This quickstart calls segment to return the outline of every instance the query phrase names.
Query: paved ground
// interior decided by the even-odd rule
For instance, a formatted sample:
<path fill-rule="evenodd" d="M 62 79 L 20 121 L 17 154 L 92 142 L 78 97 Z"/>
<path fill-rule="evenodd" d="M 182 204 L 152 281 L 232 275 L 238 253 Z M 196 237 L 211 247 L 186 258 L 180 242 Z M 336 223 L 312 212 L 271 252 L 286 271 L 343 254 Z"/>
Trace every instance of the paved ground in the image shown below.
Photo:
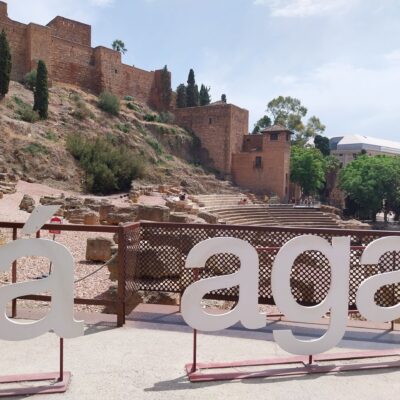
<path fill-rule="evenodd" d="M 288 377 L 282 378 L 195 384 L 188 382 L 184 372 L 184 364 L 191 361 L 192 335 L 178 314 L 150 314 L 143 309 L 134 315 L 135 321 L 129 321 L 124 328 L 114 329 L 113 318 L 104 316 L 102 322 L 88 324 L 84 338 L 65 341 L 66 369 L 73 372 L 72 382 L 67 393 L 59 395 L 37 395 L 34 399 L 72 399 L 77 400 L 96 399 L 139 399 L 148 400 L 203 399 L 208 400 L 279 399 L 353 399 L 372 400 L 392 398 L 400 391 L 400 370 L 381 370 L 373 372 L 356 372 L 331 375 L 317 375 L 299 378 Z M 217 361 L 259 358 L 284 355 L 283 351 L 271 340 L 271 325 L 262 331 L 251 332 L 239 327 L 214 335 L 199 335 L 199 361 Z M 33 340 L 15 343 L 0 341 L 0 372 L 6 374 L 55 371 L 58 364 L 58 338 L 52 333 Z M 362 331 L 355 329 L 347 333 L 337 352 L 352 349 L 400 348 L 400 332 Z M 301 335 L 315 336 L 320 334 L 320 326 L 310 326 L 306 329 L 297 326 L 295 331 Z M 282 324 L 273 323 L 274 329 Z"/>

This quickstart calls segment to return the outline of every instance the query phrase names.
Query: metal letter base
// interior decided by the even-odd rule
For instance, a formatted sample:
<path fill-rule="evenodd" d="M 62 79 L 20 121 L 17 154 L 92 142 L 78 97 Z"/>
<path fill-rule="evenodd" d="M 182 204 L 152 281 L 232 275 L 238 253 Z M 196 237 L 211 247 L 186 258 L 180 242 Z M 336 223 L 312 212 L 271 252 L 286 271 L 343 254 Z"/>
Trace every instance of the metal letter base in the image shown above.
<path fill-rule="evenodd" d="M 22 375 L 4 376 L 0 377 L 0 384 L 18 383 L 48 381 L 52 381 L 51 383 L 44 385 L 28 387 L 3 389 L 0 388 L 0 398 L 38 394 L 43 394 L 64 393 L 67 389 L 71 376 L 71 372 L 64 372 L 63 365 L 63 338 L 60 338 L 60 368 L 59 372 L 30 374 Z"/>
<path fill-rule="evenodd" d="M 348 352 L 310 356 L 296 356 L 256 360 L 250 360 L 238 362 L 210 363 L 197 363 L 197 332 L 195 329 L 193 344 L 193 362 L 185 366 L 188 377 L 191 382 L 206 382 L 230 380 L 257 378 L 279 377 L 290 376 L 302 376 L 312 374 L 322 374 L 379 369 L 400 368 L 400 360 L 394 361 L 386 361 L 382 360 L 374 362 L 362 362 L 350 364 L 336 365 L 333 362 L 338 361 L 342 361 L 383 358 L 394 357 L 400 357 L 400 349 L 396 349 L 377 351 L 364 351 Z M 244 368 L 255 367 L 263 367 L 264 365 L 266 369 L 259 371 L 243 371 Z M 318 362 L 325 363 L 318 366 Z M 276 368 L 276 366 L 282 366 L 282 368 Z M 332 364 L 325 364 L 328 362 L 332 362 Z M 229 370 L 224 373 L 224 369 Z M 213 370 L 219 370 L 215 373 Z"/>

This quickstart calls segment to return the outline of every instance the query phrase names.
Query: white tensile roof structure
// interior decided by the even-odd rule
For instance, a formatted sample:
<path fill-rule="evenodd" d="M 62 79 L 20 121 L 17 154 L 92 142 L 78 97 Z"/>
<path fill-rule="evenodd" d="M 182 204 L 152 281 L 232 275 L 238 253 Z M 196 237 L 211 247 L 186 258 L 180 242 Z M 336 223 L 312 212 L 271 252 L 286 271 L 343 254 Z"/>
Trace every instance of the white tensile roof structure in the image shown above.
<path fill-rule="evenodd" d="M 397 142 L 381 139 L 360 135 L 350 135 L 348 136 L 338 137 L 330 139 L 331 146 L 331 150 L 344 151 L 360 151 L 362 150 L 393 154 L 400 154 L 400 142 Z"/>

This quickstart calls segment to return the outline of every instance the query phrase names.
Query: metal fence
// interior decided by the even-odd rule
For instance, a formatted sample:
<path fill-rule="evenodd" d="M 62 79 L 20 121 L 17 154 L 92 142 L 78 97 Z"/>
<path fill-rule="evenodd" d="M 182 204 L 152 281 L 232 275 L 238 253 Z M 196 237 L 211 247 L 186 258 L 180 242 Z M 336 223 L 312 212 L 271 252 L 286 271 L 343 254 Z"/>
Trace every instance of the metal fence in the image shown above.
<path fill-rule="evenodd" d="M 360 259 L 364 248 L 373 241 L 384 236 L 400 236 L 400 232 L 353 230 L 261 227 L 214 225 L 201 225 L 142 223 L 140 231 L 140 247 L 137 257 L 136 286 L 139 290 L 177 293 L 181 293 L 194 281 L 192 272 L 184 268 L 186 258 L 190 250 L 198 243 L 208 238 L 221 237 L 235 237 L 246 241 L 256 248 L 259 254 L 259 303 L 264 304 L 274 304 L 271 287 L 271 272 L 274 259 L 280 248 L 290 239 L 307 234 L 316 235 L 329 240 L 338 236 L 351 236 L 351 246 L 349 308 L 355 308 L 355 298 L 359 286 L 367 277 L 380 273 L 396 270 L 400 268 L 400 252 L 392 252 L 384 254 L 377 265 L 361 266 Z M 297 258 L 292 268 L 291 279 L 292 294 L 301 305 L 316 305 L 325 298 L 330 288 L 330 266 L 325 256 L 318 251 L 306 251 Z M 210 258 L 200 273 L 200 278 L 204 278 L 228 274 L 236 272 L 240 266 L 239 260 L 231 254 L 220 254 Z M 375 300 L 378 305 L 387 307 L 400 303 L 400 283 L 383 287 L 376 293 Z M 238 301 L 238 286 L 212 292 L 205 297 L 221 300 Z"/>
<path fill-rule="evenodd" d="M 75 274 L 76 280 L 75 291 L 79 285 L 88 283 L 93 287 L 102 286 L 101 291 L 97 293 L 85 296 L 85 290 L 83 290 L 83 296 L 75 296 L 74 300 L 75 304 L 93 306 L 105 306 L 112 312 L 117 314 L 117 322 L 119 326 L 122 326 L 125 320 L 124 309 L 127 293 L 129 293 L 125 286 L 124 272 L 126 269 L 125 264 L 125 260 L 119 257 L 118 264 L 118 292 L 116 296 L 109 296 L 108 293 L 100 293 L 103 290 L 107 290 L 112 282 L 108 280 L 108 271 L 102 275 L 106 275 L 105 281 L 101 286 L 96 280 L 99 275 L 95 273 L 99 268 L 95 264 L 88 267 L 83 253 L 86 248 L 86 242 L 82 251 L 78 256 L 78 258 L 74 257 L 75 265 Z M 125 236 L 123 228 L 116 226 L 97 226 L 75 225 L 44 225 L 36 235 L 37 238 L 44 237 L 50 239 L 49 230 L 54 229 L 63 233 L 55 239 L 63 244 L 64 232 L 73 232 L 77 235 L 83 233 L 88 233 L 80 240 L 84 240 L 88 237 L 95 237 L 100 234 L 112 237 L 112 234 L 118 234 L 119 240 L 123 241 Z M 4 246 L 8 241 L 20 238 L 20 231 L 24 225 L 23 223 L 0 222 L 0 228 L 2 240 Z M 18 300 L 26 300 L 46 302 L 51 301 L 51 293 L 25 296 L 12 301 L 12 308 L 11 313 L 14 318 L 17 314 L 17 308 Z M 15 260 L 11 267 L 9 282 L 16 283 L 21 280 L 20 276 L 21 265 L 19 260 Z M 36 275 L 34 279 L 38 279 L 36 268 L 38 263 L 34 261 L 36 257 L 32 257 L 27 264 L 30 264 L 30 272 L 32 276 Z M 80 269 L 90 272 L 88 273 L 84 272 L 83 278 Z"/>
<path fill-rule="evenodd" d="M 118 248 L 118 286 L 117 295 L 113 298 L 75 297 L 75 304 L 107 306 L 117 314 L 117 322 L 119 326 L 125 324 L 125 315 L 130 309 L 130 304 L 137 300 L 137 292 L 142 291 L 167 292 L 181 294 L 194 280 L 192 271 L 185 269 L 186 258 L 191 249 L 200 242 L 209 238 L 220 237 L 235 237 L 246 241 L 256 248 L 259 254 L 260 265 L 259 272 L 259 304 L 274 304 L 271 288 L 271 270 L 276 255 L 281 247 L 289 240 L 298 236 L 309 234 L 319 236 L 329 240 L 338 236 L 351 236 L 351 254 L 349 308 L 355 308 L 355 298 L 360 283 L 368 277 L 376 274 L 400 269 L 400 252 L 392 252 L 384 254 L 377 265 L 360 266 L 360 258 L 365 247 L 374 240 L 386 236 L 400 236 L 400 232 L 378 231 L 364 231 L 321 229 L 263 227 L 158 223 L 147 223 L 143 222 L 114 226 L 59 225 L 55 227 L 63 232 L 86 232 L 96 234 L 117 234 Z M 315 305 L 322 301 L 327 294 L 330 286 L 330 266 L 324 255 L 316 251 L 306 251 L 298 257 L 293 266 L 291 276 L 292 294 L 300 304 Z M 240 267 L 239 259 L 231 254 L 218 254 L 209 259 L 204 269 L 200 270 L 200 278 L 224 275 L 236 272 Z M 400 303 L 400 283 L 383 287 L 376 293 L 375 300 L 377 304 L 386 307 Z M 206 297 L 212 299 L 234 301 L 238 301 L 238 286 L 210 292 Z M 8 241 L 17 239 L 23 224 L 0 222 L 0 232 L 8 232 Z M 28 300 L 50 301 L 51 295 L 31 295 L 23 298 Z M 11 282 L 18 282 L 18 260 L 11 267 Z M 45 225 L 36 236 L 44 235 L 55 225 Z M 17 300 L 13 300 L 12 313 L 15 317 L 17 311 Z M 95 280 L 96 274 L 87 278 Z"/>

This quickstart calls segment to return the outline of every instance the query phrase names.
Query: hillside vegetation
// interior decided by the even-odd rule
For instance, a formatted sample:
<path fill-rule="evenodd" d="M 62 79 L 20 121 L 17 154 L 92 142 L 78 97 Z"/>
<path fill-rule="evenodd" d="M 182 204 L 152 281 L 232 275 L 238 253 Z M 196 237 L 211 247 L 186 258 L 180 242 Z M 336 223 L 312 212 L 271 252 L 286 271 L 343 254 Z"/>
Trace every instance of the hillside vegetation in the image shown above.
<path fill-rule="evenodd" d="M 121 101 L 119 115 L 116 116 L 100 109 L 98 97 L 82 91 L 72 86 L 55 84 L 50 90 L 49 119 L 44 121 L 39 121 L 36 114 L 32 112 L 33 93 L 20 84 L 12 81 L 8 96 L 0 102 L 0 168 L 15 173 L 28 182 L 41 182 L 60 189 L 88 190 L 100 192 L 90 176 L 90 170 L 77 149 L 82 145 L 90 147 L 91 142 L 107 150 L 103 153 L 118 158 L 118 169 L 134 165 L 133 175 L 126 174 L 122 180 L 112 180 L 108 171 L 103 172 L 115 190 L 127 190 L 127 179 L 134 177 L 144 184 L 172 184 L 178 186 L 182 184 L 192 193 L 223 192 L 234 190 L 225 183 L 218 180 L 195 163 L 195 153 L 199 143 L 193 135 L 173 124 L 173 116 L 169 114 L 158 114 L 128 96 Z M 103 158 L 109 160 L 108 156 Z"/>

